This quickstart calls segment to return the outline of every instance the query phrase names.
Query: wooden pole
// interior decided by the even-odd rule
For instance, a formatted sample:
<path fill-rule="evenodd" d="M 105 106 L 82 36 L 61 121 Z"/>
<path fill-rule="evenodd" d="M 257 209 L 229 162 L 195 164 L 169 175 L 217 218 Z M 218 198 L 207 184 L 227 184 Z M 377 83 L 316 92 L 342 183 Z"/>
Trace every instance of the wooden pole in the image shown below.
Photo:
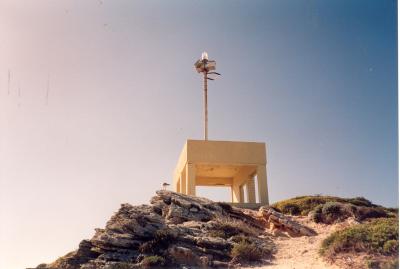
<path fill-rule="evenodd" d="M 204 89 L 204 122 L 204 138 L 207 142 L 208 138 L 208 106 L 207 89 L 207 72 L 206 69 L 203 73 L 204 75 L 204 79 L 203 83 Z"/>

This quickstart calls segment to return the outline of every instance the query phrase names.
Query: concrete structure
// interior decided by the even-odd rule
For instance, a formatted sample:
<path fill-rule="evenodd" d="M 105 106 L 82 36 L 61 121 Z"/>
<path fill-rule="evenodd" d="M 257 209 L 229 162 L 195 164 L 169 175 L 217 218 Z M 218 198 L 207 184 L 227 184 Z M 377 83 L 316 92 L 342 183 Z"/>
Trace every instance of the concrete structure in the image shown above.
<path fill-rule="evenodd" d="M 255 206 L 264 205 L 269 203 L 268 196 L 266 167 L 266 150 L 265 143 L 249 142 L 217 141 L 203 140 L 187 140 L 181 153 L 176 167 L 174 172 L 173 183 L 173 187 L 176 192 L 192 195 L 196 195 L 196 186 L 208 186 L 212 187 L 221 186 L 227 186 L 231 188 L 232 198 L 232 202 L 241 205 L 251 205 Z M 258 190 L 258 197 L 259 201 L 256 200 L 256 185 Z"/>

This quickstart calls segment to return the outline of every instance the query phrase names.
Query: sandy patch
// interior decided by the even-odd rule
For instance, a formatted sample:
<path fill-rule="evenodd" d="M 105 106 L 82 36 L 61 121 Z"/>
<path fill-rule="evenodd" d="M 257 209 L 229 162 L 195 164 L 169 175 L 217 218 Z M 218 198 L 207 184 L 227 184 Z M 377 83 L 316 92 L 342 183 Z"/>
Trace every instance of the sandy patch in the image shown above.
<path fill-rule="evenodd" d="M 330 264 L 321 258 L 318 252 L 323 239 L 333 232 L 355 224 L 353 220 L 349 220 L 341 223 L 332 225 L 318 224 L 311 221 L 306 217 L 293 217 L 293 219 L 315 230 L 318 234 L 317 236 L 309 237 L 304 236 L 292 238 L 288 237 L 275 237 L 273 239 L 277 247 L 277 251 L 275 254 L 275 259 L 272 260 L 272 264 L 259 267 L 253 267 L 251 268 L 266 269 L 272 269 L 276 268 L 287 269 L 321 269 L 325 268 L 330 269 L 339 269 L 338 265 Z"/>

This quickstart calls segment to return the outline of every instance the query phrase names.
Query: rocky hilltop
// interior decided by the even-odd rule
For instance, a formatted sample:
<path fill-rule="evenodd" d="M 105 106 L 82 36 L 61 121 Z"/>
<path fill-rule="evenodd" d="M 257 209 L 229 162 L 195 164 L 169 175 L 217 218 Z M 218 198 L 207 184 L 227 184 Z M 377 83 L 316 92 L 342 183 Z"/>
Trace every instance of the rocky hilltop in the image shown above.
<path fill-rule="evenodd" d="M 71 252 L 49 264 L 41 264 L 36 268 L 79 269 L 120 269 L 152 267 L 168 267 L 173 268 L 184 267 L 229 267 L 252 263 L 268 263 L 272 258 L 276 250 L 272 238 L 273 234 L 266 231 L 266 227 L 294 236 L 300 235 L 309 236 L 315 235 L 315 231 L 268 207 L 263 207 L 256 211 L 236 208 L 226 203 L 214 202 L 204 198 L 190 196 L 167 191 L 157 191 L 156 195 L 151 200 L 149 205 L 133 206 L 129 204 L 122 204 L 120 209 L 115 213 L 107 223 L 104 229 L 97 229 L 93 237 L 89 240 L 82 240 L 77 250 Z"/>

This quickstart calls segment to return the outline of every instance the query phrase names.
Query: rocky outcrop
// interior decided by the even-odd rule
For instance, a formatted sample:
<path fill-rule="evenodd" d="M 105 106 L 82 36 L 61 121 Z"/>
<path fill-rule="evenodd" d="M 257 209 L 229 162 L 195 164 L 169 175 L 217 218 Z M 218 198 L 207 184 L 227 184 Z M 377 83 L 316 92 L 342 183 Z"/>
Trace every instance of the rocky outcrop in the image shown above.
<path fill-rule="evenodd" d="M 78 249 L 62 257 L 50 264 L 41 264 L 39 268 L 76 269 L 95 269 L 140 268 L 152 266 L 167 266 L 176 268 L 182 265 L 197 267 L 224 267 L 232 265 L 232 261 L 237 262 L 247 262 L 233 256 L 232 253 L 239 253 L 242 257 L 246 257 L 245 253 L 238 252 L 248 249 L 254 250 L 262 254 L 257 256 L 260 262 L 271 259 L 274 248 L 273 243 L 265 229 L 268 224 L 280 225 L 285 228 L 302 235 L 312 235 L 311 231 L 305 227 L 287 219 L 281 214 L 266 208 L 260 209 L 259 214 L 255 211 L 239 209 L 224 203 L 217 203 L 204 198 L 190 196 L 167 191 L 158 191 L 156 196 L 151 199 L 150 205 L 133 206 L 129 204 L 122 204 L 120 209 L 111 218 L 107 223 L 104 229 L 97 229 L 91 240 L 82 240 Z"/>

